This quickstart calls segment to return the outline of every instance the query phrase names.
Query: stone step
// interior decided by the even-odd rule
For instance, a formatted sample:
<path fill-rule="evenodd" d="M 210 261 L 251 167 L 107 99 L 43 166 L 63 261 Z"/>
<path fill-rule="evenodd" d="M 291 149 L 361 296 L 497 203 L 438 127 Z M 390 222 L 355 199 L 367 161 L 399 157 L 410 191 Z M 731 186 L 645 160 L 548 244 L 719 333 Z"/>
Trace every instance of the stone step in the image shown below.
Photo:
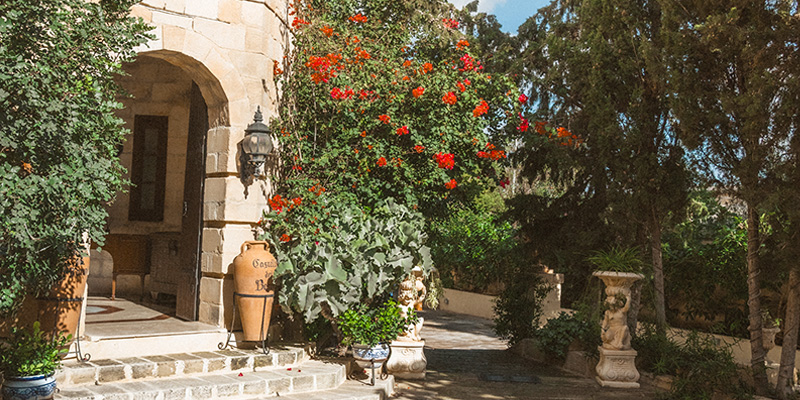
<path fill-rule="evenodd" d="M 185 399 L 250 398 L 284 397 L 293 394 L 337 389 L 346 380 L 344 365 L 311 360 L 298 366 L 260 371 L 229 372 L 180 377 L 162 378 L 153 380 L 110 383 L 97 385 L 89 384 L 64 388 L 55 396 L 55 400 L 94 400 Z"/>
<path fill-rule="evenodd" d="M 280 395 L 281 400 L 385 400 L 390 398 L 394 392 L 395 381 L 393 375 L 388 375 L 387 379 L 376 379 L 375 386 L 370 385 L 368 380 L 348 380 L 340 386 L 334 389 L 298 394 Z M 268 398 L 258 396 L 247 399 L 250 400 L 258 400 Z"/>
<path fill-rule="evenodd" d="M 264 354 L 259 350 L 222 350 L 205 352 L 185 353 L 100 360 L 92 360 L 86 363 L 72 361 L 65 363 L 63 369 L 56 374 L 58 388 L 68 388 L 79 385 L 94 384 L 101 385 L 111 383 L 135 381 L 149 381 L 162 378 L 187 377 L 203 374 L 248 371 L 262 371 L 300 365 L 309 359 L 308 353 L 304 347 L 272 347 L 270 354 Z"/>

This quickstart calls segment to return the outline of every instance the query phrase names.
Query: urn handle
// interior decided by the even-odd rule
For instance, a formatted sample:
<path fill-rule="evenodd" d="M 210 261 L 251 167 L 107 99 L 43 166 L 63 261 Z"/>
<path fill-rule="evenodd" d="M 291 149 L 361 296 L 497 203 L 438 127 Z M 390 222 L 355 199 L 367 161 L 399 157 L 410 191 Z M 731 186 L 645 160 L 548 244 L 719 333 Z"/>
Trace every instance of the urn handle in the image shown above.
<path fill-rule="evenodd" d="M 256 244 L 265 246 L 264 247 L 268 252 L 270 247 L 268 242 L 266 241 L 245 241 L 241 246 L 240 253 L 244 253 L 251 245 L 256 245 Z"/>

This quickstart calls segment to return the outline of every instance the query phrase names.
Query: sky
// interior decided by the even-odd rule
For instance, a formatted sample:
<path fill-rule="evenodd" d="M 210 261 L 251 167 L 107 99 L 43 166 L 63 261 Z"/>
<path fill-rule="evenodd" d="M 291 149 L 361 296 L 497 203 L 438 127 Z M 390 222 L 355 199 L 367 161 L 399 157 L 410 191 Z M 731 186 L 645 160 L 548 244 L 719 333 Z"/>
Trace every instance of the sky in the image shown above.
<path fill-rule="evenodd" d="M 516 34 L 518 28 L 527 18 L 536 13 L 539 8 L 550 3 L 550 0 L 480 0 L 478 11 L 496 15 L 499 21 L 502 25 L 502 30 L 506 32 Z M 473 0 L 447 0 L 451 3 L 460 8 Z"/>

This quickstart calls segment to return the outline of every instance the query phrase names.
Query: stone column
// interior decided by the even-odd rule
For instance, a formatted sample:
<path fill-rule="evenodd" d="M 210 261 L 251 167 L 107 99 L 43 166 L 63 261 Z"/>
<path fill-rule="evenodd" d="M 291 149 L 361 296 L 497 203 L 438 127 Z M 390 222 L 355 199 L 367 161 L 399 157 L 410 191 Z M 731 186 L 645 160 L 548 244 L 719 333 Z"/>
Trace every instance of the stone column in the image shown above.
<path fill-rule="evenodd" d="M 600 357 L 596 370 L 598 375 L 596 379 L 601 386 L 620 388 L 636 388 L 640 386 L 638 382 L 640 375 L 635 366 L 635 358 L 637 353 L 631 346 L 631 337 L 627 323 L 627 313 L 630 307 L 630 289 L 634 282 L 643 278 L 642 274 L 621 272 L 599 271 L 593 274 L 601 279 L 605 285 L 606 298 L 605 302 L 607 307 L 602 325 L 601 336 L 603 343 L 599 348 Z"/>

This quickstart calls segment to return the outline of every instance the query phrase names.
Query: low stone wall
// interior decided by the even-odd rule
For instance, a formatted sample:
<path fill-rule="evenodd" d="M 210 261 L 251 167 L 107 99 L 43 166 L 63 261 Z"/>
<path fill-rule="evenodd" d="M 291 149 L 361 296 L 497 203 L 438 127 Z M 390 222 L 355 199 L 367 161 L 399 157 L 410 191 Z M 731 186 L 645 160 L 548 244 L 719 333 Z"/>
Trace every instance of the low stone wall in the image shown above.
<path fill-rule="evenodd" d="M 439 301 L 439 309 L 450 312 L 469 315 L 489 319 L 493 319 L 495 315 L 494 311 L 494 307 L 496 300 L 496 296 L 492 296 L 469 292 L 452 289 L 444 289 Z M 546 284 L 550 285 L 552 289 L 548 294 L 544 300 L 543 309 L 543 315 L 545 319 L 554 317 L 562 310 L 560 301 L 561 293 L 561 285 L 563 282 L 563 274 L 544 273 L 539 275 Z"/>

